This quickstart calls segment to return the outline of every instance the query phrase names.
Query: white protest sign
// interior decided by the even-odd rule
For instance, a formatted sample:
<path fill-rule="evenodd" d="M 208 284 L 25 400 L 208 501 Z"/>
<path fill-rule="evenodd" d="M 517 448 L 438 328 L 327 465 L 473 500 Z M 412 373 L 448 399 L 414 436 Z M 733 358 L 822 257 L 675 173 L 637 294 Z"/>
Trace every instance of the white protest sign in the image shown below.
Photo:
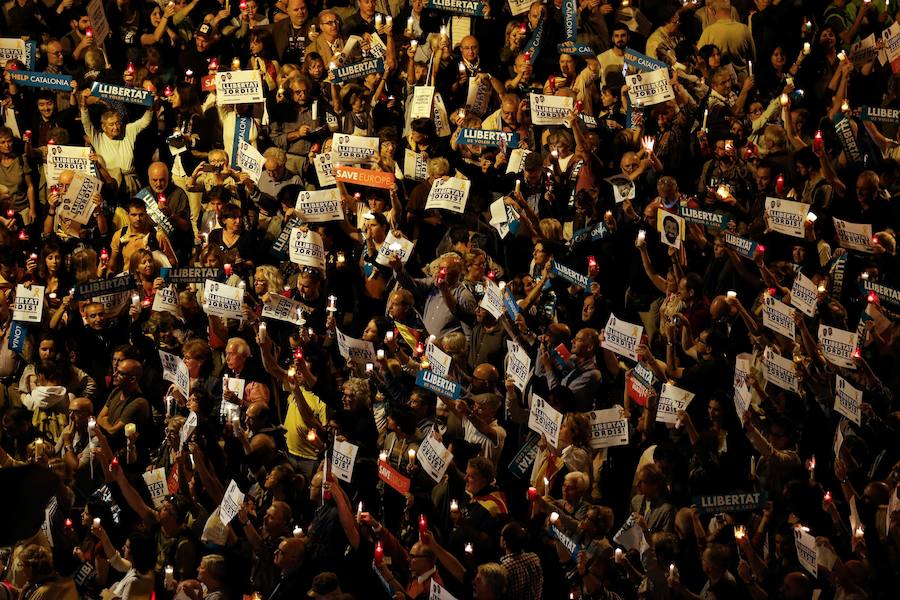
<path fill-rule="evenodd" d="M 313 230 L 305 231 L 299 228 L 295 228 L 291 231 L 289 243 L 289 254 L 291 262 L 304 266 L 312 267 L 317 269 L 324 270 L 325 266 L 325 254 L 324 247 L 321 236 Z"/>
<path fill-rule="evenodd" d="M 486 310 L 496 319 L 500 319 L 505 310 L 501 289 L 491 279 L 485 279 L 484 290 L 484 295 L 478 305 Z"/>
<path fill-rule="evenodd" d="M 379 248 L 375 263 L 386 266 L 390 266 L 390 260 L 394 255 L 398 256 L 404 265 L 407 263 L 414 249 L 414 242 L 405 238 L 395 236 L 392 230 L 387 235 L 384 241 Z"/>
<path fill-rule="evenodd" d="M 856 369 L 856 365 L 853 358 L 853 355 L 858 346 L 858 337 L 857 333 L 840 329 L 830 326 L 819 324 L 818 337 L 822 351 L 826 359 L 833 364 L 842 367 L 850 369 Z"/>
<path fill-rule="evenodd" d="M 336 182 L 334 175 L 333 152 L 324 152 L 317 154 L 313 160 L 320 187 L 335 186 Z"/>
<path fill-rule="evenodd" d="M 875 34 L 873 33 L 851 46 L 849 54 L 850 59 L 856 69 L 861 69 L 865 64 L 875 59 L 879 52 L 876 43 Z"/>
<path fill-rule="evenodd" d="M 604 329 L 604 337 L 602 341 L 602 347 L 633 360 L 637 361 L 637 347 L 640 342 L 644 327 L 620 320 L 611 314 Z"/>
<path fill-rule="evenodd" d="M 636 523 L 633 515 L 630 515 L 621 528 L 614 537 L 613 541 L 629 550 L 633 550 L 641 553 L 649 547 L 644 536 L 642 529 Z"/>
<path fill-rule="evenodd" d="M 44 299 L 45 286 L 31 285 L 30 288 L 18 283 L 16 287 L 15 301 L 13 305 L 13 320 L 22 322 L 37 323 L 41 322 Z"/>
<path fill-rule="evenodd" d="M 422 466 L 427 474 L 436 482 L 441 481 L 452 459 L 452 454 L 442 443 L 429 434 L 422 442 L 419 447 L 416 457 L 418 461 Z"/>
<path fill-rule="evenodd" d="M 567 121 L 569 113 L 574 107 L 574 99 L 570 97 L 539 94 L 530 94 L 529 96 L 531 111 L 532 123 L 536 125 L 564 125 Z"/>
<path fill-rule="evenodd" d="M 238 140 L 239 145 L 238 148 L 237 165 L 241 171 L 248 174 L 254 183 L 258 183 L 262 173 L 265 160 L 261 153 L 252 145 L 242 140 Z"/>
<path fill-rule="evenodd" d="M 836 218 L 833 218 L 833 220 L 838 237 L 840 246 L 852 250 L 865 253 L 873 253 L 872 242 L 872 226 L 869 224 L 861 224 L 853 223 Z"/>
<path fill-rule="evenodd" d="M 353 470 L 359 447 L 349 442 L 335 440 L 332 451 L 331 464 L 332 471 L 337 478 L 349 483 L 352 481 Z"/>
<path fill-rule="evenodd" d="M 425 86 L 417 85 L 414 89 L 413 97 L 410 104 L 410 119 L 425 118 L 432 119 L 432 108 L 435 91 L 434 86 Z"/>
<path fill-rule="evenodd" d="M 804 225 L 809 209 L 809 204 L 777 198 L 767 197 L 765 201 L 766 216 L 769 229 L 789 236 L 801 238 L 805 238 Z"/>
<path fill-rule="evenodd" d="M 428 176 L 427 167 L 427 161 L 424 153 L 416 152 L 408 148 L 404 152 L 403 175 L 408 178 L 418 181 L 422 181 L 426 180 Z"/>
<path fill-rule="evenodd" d="M 176 380 L 179 363 L 183 363 L 182 358 L 174 354 L 159 349 L 158 353 L 163 370 L 162 378 L 166 381 L 174 383 Z"/>
<path fill-rule="evenodd" d="M 191 411 L 179 431 L 179 449 L 183 449 L 185 444 L 197 426 L 198 422 L 198 417 L 195 412 Z"/>
<path fill-rule="evenodd" d="M 879 59 L 882 65 L 888 62 L 892 62 L 900 56 L 900 23 L 894 22 L 890 27 L 882 32 L 881 36 L 884 43 L 884 48 L 879 55 Z"/>
<path fill-rule="evenodd" d="M 469 111 L 479 117 L 483 117 L 486 111 L 491 95 L 493 89 L 488 79 L 484 77 L 468 77 L 468 88 L 466 102 Z"/>
<path fill-rule="evenodd" d="M 628 92 L 631 103 L 638 106 L 648 106 L 662 103 L 674 99 L 674 93 L 671 87 L 668 70 L 664 68 L 647 72 L 640 72 L 633 75 L 626 76 L 626 82 L 629 87 Z"/>
<path fill-rule="evenodd" d="M 244 290 L 236 287 L 210 280 L 206 280 L 204 286 L 204 310 L 206 314 L 226 318 L 243 319 L 242 309 Z"/>
<path fill-rule="evenodd" d="M 818 559 L 818 548 L 816 544 L 815 537 L 797 525 L 794 530 L 795 536 L 796 554 L 801 565 L 812 575 L 814 580 L 818 575 L 817 571 Z"/>
<path fill-rule="evenodd" d="M 431 371 L 442 377 L 447 377 L 449 372 L 452 360 L 451 356 L 445 352 L 432 342 L 427 342 L 425 349 L 425 356 L 429 363 Z"/>
<path fill-rule="evenodd" d="M 799 383 L 795 365 L 792 360 L 783 357 L 776 353 L 770 348 L 766 348 L 764 352 L 763 361 L 764 370 L 763 372 L 765 380 L 788 391 L 799 392 Z"/>
<path fill-rule="evenodd" d="M 263 102 L 265 99 L 263 86 L 259 72 L 255 70 L 243 70 L 241 71 L 228 71 L 216 73 L 215 80 L 217 95 L 216 101 L 220 105 L 228 105 Z"/>
<path fill-rule="evenodd" d="M 377 360 L 374 345 L 370 342 L 350 337 L 345 335 L 338 329 L 336 329 L 339 351 L 343 358 L 352 360 L 358 364 L 373 363 Z"/>
<path fill-rule="evenodd" d="M 224 525 L 228 525 L 232 519 L 236 516 L 244 500 L 245 495 L 238 487 L 235 481 L 231 480 L 226 490 L 219 508 L 220 510 L 219 516 Z"/>
<path fill-rule="evenodd" d="M 98 46 L 104 42 L 110 31 L 109 24 L 106 17 L 102 0 L 90 0 L 87 5 L 87 14 L 89 18 L 93 32 L 93 41 Z"/>
<path fill-rule="evenodd" d="M 506 172 L 508 174 L 521 172 L 524 168 L 524 161 L 527 155 L 531 153 L 528 149 L 516 148 L 510 152 L 510 156 L 508 160 Z"/>
<path fill-rule="evenodd" d="M 166 497 L 169 493 L 165 469 L 161 467 L 143 473 L 143 479 L 149 491 L 154 508 L 159 509 L 164 503 Z"/>
<path fill-rule="evenodd" d="M 319 191 L 300 191 L 295 204 L 295 211 L 303 221 L 315 223 L 344 220 L 343 206 L 339 189 L 333 188 Z"/>
<path fill-rule="evenodd" d="M 464 212 L 471 185 L 471 181 L 455 177 L 450 177 L 445 180 L 438 180 L 434 182 L 427 198 L 425 209 L 443 209 L 458 213 Z"/>
<path fill-rule="evenodd" d="M 103 183 L 98 179 L 80 172 L 76 172 L 63 198 L 59 208 L 61 215 L 83 225 L 87 224 L 97 206 L 92 200 L 95 193 L 99 193 Z"/>
<path fill-rule="evenodd" d="M 636 187 L 633 181 L 626 177 L 621 175 L 617 175 L 603 179 L 612 186 L 615 200 L 616 204 L 624 202 L 626 200 L 633 200 L 636 195 Z"/>
<path fill-rule="evenodd" d="M 791 304 L 805 314 L 810 317 L 814 316 L 817 308 L 818 298 L 818 294 L 816 286 L 809 278 L 798 272 L 793 283 L 790 296 Z"/>
<path fill-rule="evenodd" d="M 450 124 L 445 106 L 440 93 L 436 91 L 434 98 L 432 117 L 439 137 L 445 137 L 450 135 L 451 131 Z"/>
<path fill-rule="evenodd" d="M 747 353 L 740 353 L 736 358 L 734 380 L 734 403 L 738 418 L 741 419 L 746 411 L 749 410 L 752 400 L 752 390 L 750 379 L 753 358 L 751 354 Z"/>
<path fill-rule="evenodd" d="M 628 422 L 625 416 L 622 406 L 616 405 L 609 409 L 592 411 L 589 413 L 591 426 L 589 440 L 590 446 L 595 449 L 626 445 L 629 441 L 629 433 Z"/>
<path fill-rule="evenodd" d="M 526 12 L 528 12 L 531 6 L 535 0 L 508 0 L 508 4 L 512 15 L 517 16 Z"/>
<path fill-rule="evenodd" d="M 0 62 L 4 65 L 11 60 L 17 60 L 26 64 L 26 51 L 25 42 L 20 38 L 0 38 Z"/>
<path fill-rule="evenodd" d="M 679 411 L 686 410 L 694 395 L 693 393 L 675 386 L 667 382 L 663 384 L 658 403 L 656 421 L 664 423 L 677 424 L 677 414 Z"/>
<path fill-rule="evenodd" d="M 181 315 L 181 310 L 178 298 L 178 293 L 174 284 L 162 287 L 156 290 L 151 310 L 155 312 L 167 312 L 180 317 Z"/>
<path fill-rule="evenodd" d="M 793 340 L 795 339 L 795 325 L 794 318 L 795 310 L 771 295 L 766 295 L 763 304 L 763 325 L 776 332 Z"/>
<path fill-rule="evenodd" d="M 458 600 L 451 594 L 432 577 L 430 580 L 430 588 L 428 598 L 428 600 Z"/>
<path fill-rule="evenodd" d="M 176 378 L 174 383 L 176 388 L 182 395 L 185 399 L 189 396 L 190 386 L 190 374 L 186 363 L 182 360 L 177 366 Z"/>
<path fill-rule="evenodd" d="M 379 140 L 377 137 L 368 137 L 345 134 L 334 134 L 332 142 L 332 150 L 334 162 L 342 165 L 347 164 L 360 164 L 367 163 L 376 158 L 378 150 Z"/>
<path fill-rule="evenodd" d="M 555 409 L 540 397 L 535 394 L 532 398 L 531 409 L 529 415 L 528 428 L 536 432 L 545 436 L 547 440 L 553 447 L 557 447 L 559 440 L 559 434 L 563 418 L 563 414 Z"/>
<path fill-rule="evenodd" d="M 502 197 L 491 203 L 490 208 L 491 217 L 489 223 L 492 226 L 497 230 L 503 240 L 510 232 L 510 220 L 518 220 L 518 215 L 512 207 L 507 205 L 506 201 L 507 197 Z"/>
<path fill-rule="evenodd" d="M 836 389 L 834 408 L 836 412 L 845 416 L 857 425 L 861 425 L 861 416 L 860 405 L 862 402 L 863 392 L 852 385 L 839 375 L 836 375 L 835 391 Z"/>
<path fill-rule="evenodd" d="M 516 388 L 523 392 L 531 376 L 532 370 L 532 361 L 526 350 L 517 343 L 509 340 L 507 341 L 506 372 L 507 376 L 511 378 Z"/>
<path fill-rule="evenodd" d="M 301 325 L 300 316 L 300 310 L 304 307 L 301 303 L 285 297 L 279 294 L 269 294 L 267 302 L 264 303 L 261 315 L 264 318 L 270 318 L 287 322 L 297 325 Z"/>
<path fill-rule="evenodd" d="M 45 167 L 47 186 L 57 185 L 60 173 L 66 170 L 93 176 L 93 170 L 90 158 L 91 147 L 59 145 L 47 143 L 47 161 Z"/>

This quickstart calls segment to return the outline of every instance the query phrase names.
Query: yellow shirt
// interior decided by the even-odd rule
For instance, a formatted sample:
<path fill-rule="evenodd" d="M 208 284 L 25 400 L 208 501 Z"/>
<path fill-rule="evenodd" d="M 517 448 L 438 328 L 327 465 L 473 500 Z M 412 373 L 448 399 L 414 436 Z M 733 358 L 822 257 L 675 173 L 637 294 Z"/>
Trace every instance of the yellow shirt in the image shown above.
<path fill-rule="evenodd" d="M 311 460 L 317 458 L 316 448 L 307 440 L 306 435 L 309 427 L 304 421 L 293 395 L 290 395 L 288 403 L 288 407 L 284 425 L 286 432 L 286 439 L 289 452 L 292 456 Z M 314 394 L 307 390 L 303 390 L 304 398 L 312 413 L 324 424 L 326 420 L 326 405 Z"/>

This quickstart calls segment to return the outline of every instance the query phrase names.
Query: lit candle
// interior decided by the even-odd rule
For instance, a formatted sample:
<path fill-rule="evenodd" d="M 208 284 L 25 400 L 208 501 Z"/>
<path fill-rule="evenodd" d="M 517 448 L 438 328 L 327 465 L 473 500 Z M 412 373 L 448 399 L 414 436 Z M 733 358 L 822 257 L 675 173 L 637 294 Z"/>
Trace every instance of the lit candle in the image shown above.
<path fill-rule="evenodd" d="M 850 108 L 848 101 L 844 99 L 841 104 L 841 111 L 845 113 L 849 112 Z"/>
<path fill-rule="evenodd" d="M 637 240 L 640 241 L 644 241 L 646 237 L 646 231 L 644 230 L 639 230 L 637 236 Z"/>
<path fill-rule="evenodd" d="M 383 550 L 382 543 L 379 539 L 376 543 L 374 551 L 374 560 L 376 564 L 382 564 L 384 556 L 384 552 Z"/>
<path fill-rule="evenodd" d="M 137 427 L 135 423 L 126 423 L 124 428 L 126 437 L 130 437 L 134 436 L 137 432 Z"/>
<path fill-rule="evenodd" d="M 816 460 L 814 454 L 810 460 L 808 466 L 809 474 L 809 478 L 810 482 L 815 482 L 815 472 Z"/>
<path fill-rule="evenodd" d="M 810 222 L 811 223 L 815 223 L 816 219 L 818 218 L 816 214 L 810 211 L 807 215 L 806 220 Z"/>
<path fill-rule="evenodd" d="M 386 451 L 382 450 L 379 454 L 379 461 L 382 462 L 386 462 L 388 458 L 388 454 Z"/>
<path fill-rule="evenodd" d="M 814 140 L 813 149 L 818 152 L 822 149 L 823 145 L 823 136 L 821 130 L 817 130 L 814 136 Z"/>
<path fill-rule="evenodd" d="M 370 375 L 374 370 L 374 364 L 370 362 L 365 364 L 365 371 L 367 375 Z"/>
<path fill-rule="evenodd" d="M 614 554 L 616 562 L 620 562 L 622 560 L 623 556 L 623 552 L 621 548 L 616 548 Z"/>
<path fill-rule="evenodd" d="M 387 331 L 384 338 L 386 343 L 389 343 L 393 341 L 394 337 L 394 331 L 392 330 L 388 330 L 390 331 Z"/>
<path fill-rule="evenodd" d="M 389 29 L 393 28 L 392 27 L 392 21 L 393 19 L 391 15 L 387 15 L 385 18 L 385 26 Z"/>
<path fill-rule="evenodd" d="M 359 520 L 363 511 L 363 504 L 361 500 L 358 505 L 358 507 L 356 515 L 357 520 Z"/>
<path fill-rule="evenodd" d="M 407 22 L 406 31 L 410 33 L 410 35 L 413 31 L 413 28 L 414 20 L 413 16 L 409 16 L 407 20 Z"/>
<path fill-rule="evenodd" d="M 231 66 L 232 70 L 240 70 L 240 60 L 238 57 L 234 57 L 231 63 Z"/>
<path fill-rule="evenodd" d="M 420 534 L 425 534 L 428 530 L 428 526 L 427 521 L 424 514 L 420 514 L 419 521 L 419 528 Z"/>
<path fill-rule="evenodd" d="M 337 298 L 333 295 L 329 295 L 327 299 L 328 304 L 326 310 L 328 312 L 336 312 L 336 304 Z"/>
<path fill-rule="evenodd" d="M 811 51 L 811 46 L 809 42 L 804 42 L 802 51 L 804 56 L 805 55 L 809 55 Z"/>
<path fill-rule="evenodd" d="M 748 71 L 749 77 L 753 77 L 753 65 L 752 60 L 748 60 Z"/>
<path fill-rule="evenodd" d="M 708 114 L 709 113 L 708 109 L 705 109 L 704 112 L 702 124 L 702 129 L 704 132 L 707 131 L 707 128 Z"/>
<path fill-rule="evenodd" d="M 738 296 L 737 295 L 736 291 L 730 290 L 729 289 L 726 293 L 727 298 L 735 298 Z"/>
<path fill-rule="evenodd" d="M 381 14 L 376 13 L 374 19 L 374 25 L 376 29 L 376 30 L 381 28 L 382 22 L 382 18 Z"/>
<path fill-rule="evenodd" d="M 96 422 L 94 417 L 93 416 L 89 418 L 88 423 L 88 429 L 89 433 L 93 432 L 93 431 L 96 426 Z"/>
<path fill-rule="evenodd" d="M 303 529 L 298 526 L 293 529 L 293 536 L 296 537 L 302 537 L 303 533 Z"/>
<path fill-rule="evenodd" d="M 521 181 L 520 179 L 516 179 L 515 186 L 515 193 L 520 195 L 521 191 Z"/>
<path fill-rule="evenodd" d="M 825 286 L 820 284 L 817 288 L 818 293 L 826 293 L 827 289 Z"/>
<path fill-rule="evenodd" d="M 550 524 L 555 525 L 558 521 L 560 517 L 559 513 L 555 511 L 551 512 L 549 519 L 550 523 Z"/>
<path fill-rule="evenodd" d="M 450 505 L 450 510 L 453 511 L 458 511 L 459 509 L 458 501 L 456 499 L 452 499 Z"/>
<path fill-rule="evenodd" d="M 843 62 L 847 57 L 846 53 L 842 50 L 838 53 L 837 57 L 839 61 Z"/>
<path fill-rule="evenodd" d="M 384 360 L 385 356 L 385 353 L 383 349 L 378 349 L 376 352 L 376 356 L 378 361 Z"/>
<path fill-rule="evenodd" d="M 669 577 L 673 577 L 675 572 L 675 567 L 674 563 L 671 563 L 669 569 Z"/>
<path fill-rule="evenodd" d="M 73 527 L 73 523 L 71 519 L 70 518 L 66 518 L 64 522 L 64 524 L 67 529 L 71 529 Z"/>
<path fill-rule="evenodd" d="M 823 498 L 824 501 L 829 503 L 832 502 L 832 495 L 830 491 L 826 491 Z"/>
<path fill-rule="evenodd" d="M 536 488 L 537 487 L 532 486 L 528 488 L 527 495 L 528 500 L 531 501 L 535 500 L 538 496 L 538 492 Z"/>
<path fill-rule="evenodd" d="M 746 536 L 746 527 L 739 525 L 734 527 L 734 536 L 735 540 L 743 540 Z"/>
<path fill-rule="evenodd" d="M 233 274 L 233 269 L 232 264 L 228 263 L 224 263 L 223 268 L 225 275 L 229 277 Z"/>
<path fill-rule="evenodd" d="M 781 106 L 787 106 L 789 102 L 789 98 L 787 94 L 783 92 L 780 96 L 780 102 Z"/>
<path fill-rule="evenodd" d="M 460 62 L 458 66 L 459 72 L 461 74 L 465 73 L 466 71 L 466 67 L 464 63 L 462 62 Z"/>
<path fill-rule="evenodd" d="M 317 439 L 317 435 L 315 430 L 313 429 L 309 429 L 306 438 L 308 442 L 312 443 L 316 441 Z"/>
<path fill-rule="evenodd" d="M 99 517 L 95 517 L 93 520 L 93 527 L 95 527 L 96 528 L 101 526 L 101 520 Z"/>
<path fill-rule="evenodd" d="M 410 42 L 411 47 L 413 50 L 414 51 L 416 50 L 418 45 L 418 41 L 414 39 Z"/>
<path fill-rule="evenodd" d="M 785 180 L 782 174 L 779 174 L 776 180 L 776 184 L 775 189 L 777 194 L 781 195 L 783 193 Z"/>
<path fill-rule="evenodd" d="M 445 26 L 441 26 L 440 29 L 440 34 L 441 38 L 447 38 L 448 36 L 447 31 L 447 27 Z"/>
<path fill-rule="evenodd" d="M 467 542 L 464 547 L 464 552 L 469 555 L 473 554 L 473 546 L 471 542 Z"/>
<path fill-rule="evenodd" d="M 408 465 L 413 466 L 415 462 L 416 454 L 416 450 L 412 448 L 411 447 L 408 451 Z"/>
<path fill-rule="evenodd" d="M 174 568 L 170 565 L 165 566 L 165 578 L 164 582 L 166 586 L 171 586 L 174 582 Z"/>
<path fill-rule="evenodd" d="M 265 322 L 261 322 L 259 326 L 259 335 L 262 340 L 266 339 L 267 335 L 267 325 Z"/>

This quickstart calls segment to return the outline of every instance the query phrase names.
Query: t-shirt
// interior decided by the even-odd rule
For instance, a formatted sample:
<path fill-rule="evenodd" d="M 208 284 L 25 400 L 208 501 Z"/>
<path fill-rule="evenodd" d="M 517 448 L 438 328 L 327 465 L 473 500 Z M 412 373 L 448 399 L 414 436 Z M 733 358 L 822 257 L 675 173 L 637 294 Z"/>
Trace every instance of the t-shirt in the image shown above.
<path fill-rule="evenodd" d="M 463 419 L 464 441 L 478 445 L 481 449 L 480 455 L 492 461 L 496 468 L 505 442 L 506 432 L 504 428 L 495 420 L 490 423 L 497 432 L 497 444 L 493 443 L 490 438 L 478 431 L 469 419 Z"/>
<path fill-rule="evenodd" d="M 289 397 L 287 413 L 283 424 L 286 430 L 286 439 L 289 453 L 293 456 L 311 460 L 317 457 L 316 447 L 306 440 L 305 430 L 309 427 L 304 421 L 293 395 Z M 316 395 L 309 391 L 303 390 L 304 399 L 309 406 L 311 411 L 323 424 L 326 420 L 326 406 Z"/>

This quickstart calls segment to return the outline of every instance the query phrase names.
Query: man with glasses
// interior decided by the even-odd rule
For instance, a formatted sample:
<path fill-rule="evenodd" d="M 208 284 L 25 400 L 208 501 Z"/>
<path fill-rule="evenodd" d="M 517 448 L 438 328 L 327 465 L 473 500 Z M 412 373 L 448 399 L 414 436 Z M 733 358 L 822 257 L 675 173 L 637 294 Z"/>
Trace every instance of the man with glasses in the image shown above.
<path fill-rule="evenodd" d="M 335 55 L 341 52 L 344 48 L 345 39 L 342 30 L 342 24 L 340 19 L 336 13 L 330 9 L 320 12 L 318 19 L 318 27 L 320 31 L 306 48 L 306 54 L 308 55 L 314 52 L 320 55 L 327 66 L 334 59 Z M 344 56 L 344 64 L 349 63 L 353 61 Z"/>
<path fill-rule="evenodd" d="M 112 384 L 115 386 L 96 420 L 97 424 L 110 438 L 110 445 L 115 448 L 124 446 L 124 438 L 123 431 L 127 423 L 136 425 L 138 433 L 144 431 L 149 433 L 148 428 L 151 424 L 151 412 L 149 402 L 143 397 L 140 387 L 140 380 L 143 373 L 143 367 L 139 361 L 132 359 L 125 359 L 118 364 L 113 374 Z"/>
<path fill-rule="evenodd" d="M 287 158 L 286 167 L 295 173 L 302 173 L 306 165 L 308 155 L 313 144 L 323 142 L 326 133 L 330 136 L 330 130 L 320 127 L 324 120 L 325 103 L 312 99 L 312 83 L 305 75 L 290 78 L 285 86 L 288 102 L 280 104 L 273 119 L 271 137 L 275 145 L 285 151 Z"/>
<path fill-rule="evenodd" d="M 70 70 L 66 67 L 66 58 L 68 53 L 65 49 L 63 43 L 56 39 L 51 39 L 47 44 L 47 65 L 45 69 L 47 73 L 60 74 L 66 75 L 71 74 Z M 69 108 L 71 104 L 69 91 L 57 91 L 56 96 L 57 108 L 62 111 Z"/>
<path fill-rule="evenodd" d="M 63 430 L 61 435 L 56 444 L 56 452 L 76 474 L 78 480 L 78 470 L 89 463 L 90 459 L 88 423 L 93 412 L 93 406 L 89 398 L 74 398 L 69 402 L 68 409 L 69 424 Z"/>

